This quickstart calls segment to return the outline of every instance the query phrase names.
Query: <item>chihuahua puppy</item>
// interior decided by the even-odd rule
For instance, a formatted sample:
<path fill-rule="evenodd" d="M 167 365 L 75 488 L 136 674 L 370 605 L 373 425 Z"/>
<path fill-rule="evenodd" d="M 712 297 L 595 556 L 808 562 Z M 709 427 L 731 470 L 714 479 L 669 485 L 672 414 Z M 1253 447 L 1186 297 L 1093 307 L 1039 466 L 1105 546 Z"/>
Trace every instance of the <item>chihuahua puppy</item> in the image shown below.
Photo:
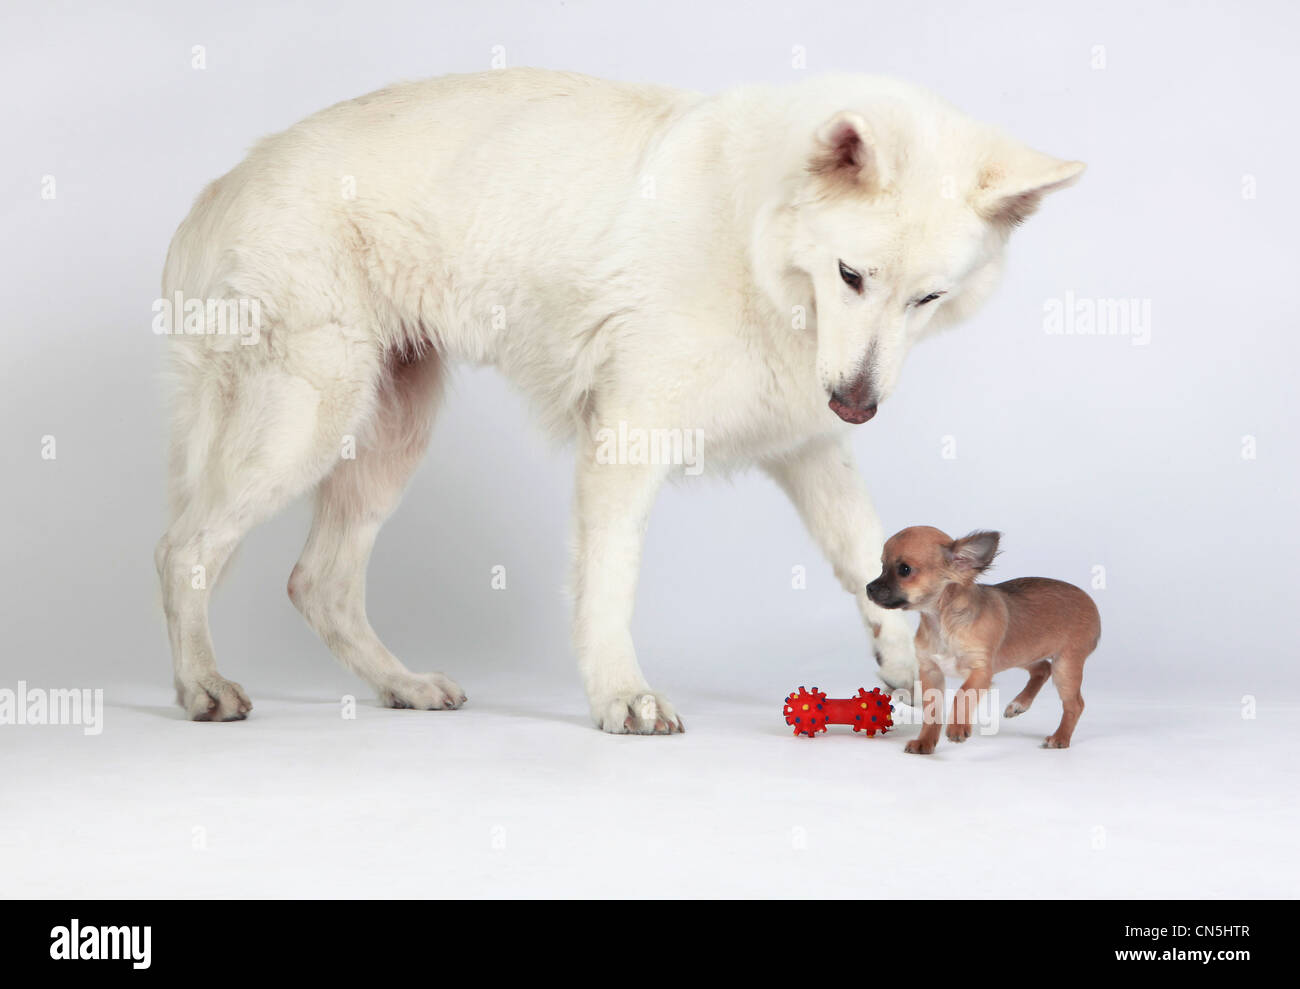
<path fill-rule="evenodd" d="M 1055 733 L 1045 739 L 1044 748 L 1067 748 L 1084 705 L 1080 690 L 1083 664 L 1100 640 L 1100 616 L 1091 596 L 1074 585 L 1048 578 L 1021 578 L 990 586 L 975 581 L 991 565 L 1000 541 L 999 532 L 979 531 L 955 540 L 936 528 L 919 526 L 902 530 L 886 541 L 881 575 L 866 586 L 869 598 L 882 608 L 916 610 L 921 618 L 915 640 L 924 704 L 924 723 L 920 736 L 906 744 L 908 753 L 929 754 L 935 749 L 943 720 L 942 703 L 945 674 L 964 677 L 946 733 L 952 743 L 968 740 L 979 699 L 988 688 L 993 674 L 1011 667 L 1023 667 L 1029 672 L 1029 683 L 1004 711 L 1007 719 L 1025 712 L 1050 675 L 1063 703 L 1063 717 Z"/>

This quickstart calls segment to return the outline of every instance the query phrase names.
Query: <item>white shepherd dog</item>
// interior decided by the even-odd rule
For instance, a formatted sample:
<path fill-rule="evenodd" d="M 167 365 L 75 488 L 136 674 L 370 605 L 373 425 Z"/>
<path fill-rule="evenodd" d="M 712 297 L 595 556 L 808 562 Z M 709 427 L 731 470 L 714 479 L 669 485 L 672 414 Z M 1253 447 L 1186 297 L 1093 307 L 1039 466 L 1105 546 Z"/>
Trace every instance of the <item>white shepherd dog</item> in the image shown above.
<path fill-rule="evenodd" d="M 872 605 L 864 586 L 878 572 L 883 533 L 846 441 L 849 425 L 867 422 L 895 387 L 906 352 L 916 340 L 973 312 L 995 285 L 1009 232 L 1051 191 L 1072 183 L 1085 167 L 1036 152 L 909 84 L 867 76 L 823 77 L 785 88 L 741 87 L 715 96 L 525 68 L 402 84 L 332 107 L 257 145 L 246 159 L 201 194 L 169 247 L 162 297 L 254 302 L 256 333 L 184 332 L 171 337 L 176 390 L 170 472 L 173 518 L 156 552 L 180 702 L 194 720 L 242 720 L 253 706 L 242 688 L 218 673 L 208 625 L 209 590 L 249 529 L 312 488 L 318 496 L 314 525 L 287 587 L 292 600 L 335 655 L 393 707 L 454 709 L 466 696 L 447 675 L 412 672 L 384 646 L 365 615 L 365 572 L 374 541 L 424 451 L 448 367 L 457 360 L 496 366 L 522 390 L 551 431 L 576 437 L 575 647 L 594 722 L 606 732 L 663 734 L 683 730 L 676 708 L 643 677 L 629 633 L 646 517 L 664 479 L 695 470 L 625 441 L 629 435 L 687 436 L 713 469 L 759 464 L 787 491 L 871 630 L 881 680 L 903 692 L 916 673 L 911 634 L 900 615 Z"/>

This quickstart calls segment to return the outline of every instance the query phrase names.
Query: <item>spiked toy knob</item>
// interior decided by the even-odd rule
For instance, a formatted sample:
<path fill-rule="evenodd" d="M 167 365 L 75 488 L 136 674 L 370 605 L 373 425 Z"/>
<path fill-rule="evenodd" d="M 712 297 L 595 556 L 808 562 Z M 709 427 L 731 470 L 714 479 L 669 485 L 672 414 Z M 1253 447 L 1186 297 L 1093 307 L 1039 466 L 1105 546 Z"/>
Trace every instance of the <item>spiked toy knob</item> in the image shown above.
<path fill-rule="evenodd" d="M 817 732 L 824 732 L 826 728 L 825 704 L 828 696 L 815 687 L 810 691 L 801 685 L 797 691 L 788 695 L 783 711 L 787 723 L 793 727 L 795 735 L 803 734 L 811 737 Z"/>
<path fill-rule="evenodd" d="M 853 731 L 864 731 L 870 738 L 878 732 L 884 734 L 893 727 L 892 715 L 893 707 L 889 697 L 877 687 L 869 692 L 860 687 L 856 696 L 850 700 L 854 716 Z"/>

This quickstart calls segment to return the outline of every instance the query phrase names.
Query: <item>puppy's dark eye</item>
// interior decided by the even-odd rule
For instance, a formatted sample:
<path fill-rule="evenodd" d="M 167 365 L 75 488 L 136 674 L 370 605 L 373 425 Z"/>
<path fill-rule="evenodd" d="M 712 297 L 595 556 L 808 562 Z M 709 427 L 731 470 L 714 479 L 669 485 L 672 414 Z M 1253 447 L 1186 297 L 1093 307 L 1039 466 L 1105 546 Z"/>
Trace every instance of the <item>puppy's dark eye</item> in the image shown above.
<path fill-rule="evenodd" d="M 913 573 L 912 569 L 907 563 L 900 563 L 897 568 L 897 572 L 900 577 L 908 577 Z"/>
<path fill-rule="evenodd" d="M 863 288 L 863 281 L 861 273 L 849 267 L 841 261 L 838 264 L 840 276 L 846 284 L 856 292 L 861 293 Z"/>
<path fill-rule="evenodd" d="M 946 293 L 939 292 L 932 293 L 922 298 L 915 303 L 918 307 L 925 305 L 936 300 Z"/>

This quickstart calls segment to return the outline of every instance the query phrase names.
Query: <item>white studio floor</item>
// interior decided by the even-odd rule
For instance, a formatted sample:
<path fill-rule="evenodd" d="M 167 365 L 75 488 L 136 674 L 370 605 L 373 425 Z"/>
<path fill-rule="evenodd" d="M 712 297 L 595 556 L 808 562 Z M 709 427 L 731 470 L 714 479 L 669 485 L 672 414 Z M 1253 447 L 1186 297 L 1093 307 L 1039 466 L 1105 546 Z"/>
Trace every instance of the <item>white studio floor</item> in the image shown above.
<path fill-rule="evenodd" d="M 0 872 L 7 897 L 675 897 L 712 896 L 806 898 L 1157 897 L 1294 896 L 1297 892 L 1297 777 L 1292 746 L 1297 706 L 1263 707 L 1248 721 L 1236 706 L 1148 705 L 1092 693 L 1071 750 L 1044 751 L 1037 744 L 1054 727 L 1060 709 L 1048 690 L 1030 713 L 960 747 L 943 742 L 936 757 L 905 756 L 901 751 L 914 726 L 871 740 L 842 728 L 812 740 L 791 737 L 775 702 L 675 693 L 689 732 L 674 737 L 610 737 L 591 729 L 577 685 L 503 678 L 473 684 L 470 705 L 458 712 L 391 711 L 360 694 L 356 720 L 343 720 L 336 700 L 253 693 L 256 709 L 247 723 L 189 724 L 159 687 L 109 690 L 103 734 L 88 737 L 77 727 L 6 727 L 0 737 Z"/>

